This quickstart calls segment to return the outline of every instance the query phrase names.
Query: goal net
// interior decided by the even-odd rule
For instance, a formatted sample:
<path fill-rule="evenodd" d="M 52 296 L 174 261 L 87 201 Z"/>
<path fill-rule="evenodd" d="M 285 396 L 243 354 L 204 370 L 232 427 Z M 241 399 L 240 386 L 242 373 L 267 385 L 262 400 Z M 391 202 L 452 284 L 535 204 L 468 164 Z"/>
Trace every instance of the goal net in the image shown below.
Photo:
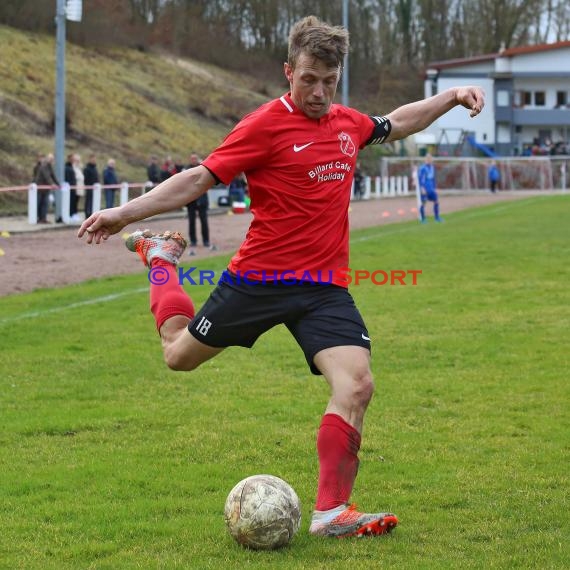
<path fill-rule="evenodd" d="M 550 157 L 524 157 L 512 158 L 496 158 L 500 174 L 500 180 L 498 186 L 499 190 L 551 190 L 555 188 L 561 188 L 562 183 L 559 179 L 561 169 L 558 164 L 554 167 Z M 491 159 L 462 157 L 434 157 L 433 162 L 436 168 L 437 190 L 455 190 L 460 191 L 489 190 L 488 168 L 491 163 Z M 410 186 L 413 186 L 414 174 L 423 162 L 422 157 L 390 157 L 381 159 L 381 174 L 383 178 L 401 176 L 409 178 Z"/>

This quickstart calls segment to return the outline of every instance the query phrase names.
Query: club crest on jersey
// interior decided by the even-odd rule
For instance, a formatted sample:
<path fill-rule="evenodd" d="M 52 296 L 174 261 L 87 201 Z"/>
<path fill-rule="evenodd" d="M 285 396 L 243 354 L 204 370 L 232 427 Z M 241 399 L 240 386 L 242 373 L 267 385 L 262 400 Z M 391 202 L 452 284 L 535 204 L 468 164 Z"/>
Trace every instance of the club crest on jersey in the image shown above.
<path fill-rule="evenodd" d="M 354 156 L 356 151 L 356 147 L 353 142 L 351 138 L 347 133 L 342 132 L 337 136 L 340 140 L 340 148 L 342 152 L 346 155 L 350 157 Z"/>

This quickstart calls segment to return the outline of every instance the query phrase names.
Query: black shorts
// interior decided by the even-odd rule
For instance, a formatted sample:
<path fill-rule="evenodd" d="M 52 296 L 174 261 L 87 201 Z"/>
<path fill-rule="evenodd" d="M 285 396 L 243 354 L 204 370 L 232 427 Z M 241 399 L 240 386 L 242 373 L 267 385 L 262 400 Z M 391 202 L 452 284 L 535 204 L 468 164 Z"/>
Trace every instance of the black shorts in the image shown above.
<path fill-rule="evenodd" d="M 306 283 L 292 285 L 281 283 L 250 284 L 221 281 L 187 328 L 197 340 L 211 347 L 241 346 L 251 348 L 260 335 L 279 324 L 285 324 L 303 351 L 313 374 L 322 374 L 313 363 L 314 356 L 323 349 L 339 346 L 361 346 L 370 350 L 371 345 L 367 329 L 350 293 L 345 288 L 333 285 Z"/>

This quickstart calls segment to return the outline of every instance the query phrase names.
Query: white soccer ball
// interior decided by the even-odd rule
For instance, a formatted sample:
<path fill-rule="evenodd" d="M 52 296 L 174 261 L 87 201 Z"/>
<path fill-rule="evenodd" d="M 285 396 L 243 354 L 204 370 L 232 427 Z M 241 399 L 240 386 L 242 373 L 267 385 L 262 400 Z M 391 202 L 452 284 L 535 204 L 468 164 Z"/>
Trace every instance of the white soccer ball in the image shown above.
<path fill-rule="evenodd" d="M 300 527 L 301 517 L 301 506 L 298 496 L 290 485 L 280 478 L 270 475 L 254 475 L 242 480 L 232 489 L 227 498 L 224 511 L 226 523 L 233 538 L 241 545 L 248 548 L 259 550 L 267 550 L 280 548 L 288 544 Z"/>

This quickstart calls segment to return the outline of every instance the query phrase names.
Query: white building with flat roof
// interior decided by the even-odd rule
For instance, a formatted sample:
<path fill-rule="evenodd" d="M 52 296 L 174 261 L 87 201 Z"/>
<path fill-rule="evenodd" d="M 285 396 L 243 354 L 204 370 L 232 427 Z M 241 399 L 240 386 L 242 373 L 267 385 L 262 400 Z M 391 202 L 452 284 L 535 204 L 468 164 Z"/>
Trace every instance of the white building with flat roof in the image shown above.
<path fill-rule="evenodd" d="M 428 65 L 425 76 L 425 96 L 429 97 L 450 87 L 465 85 L 480 85 L 486 92 L 486 106 L 478 117 L 471 119 L 465 109 L 457 107 L 439 119 L 425 132 L 433 135 L 440 152 L 470 154 L 480 151 L 505 156 L 520 155 L 527 146 L 533 144 L 537 139 L 542 143 L 570 143 L 570 40 L 556 43 L 505 49 L 496 53 L 467 58 L 433 62 Z"/>

